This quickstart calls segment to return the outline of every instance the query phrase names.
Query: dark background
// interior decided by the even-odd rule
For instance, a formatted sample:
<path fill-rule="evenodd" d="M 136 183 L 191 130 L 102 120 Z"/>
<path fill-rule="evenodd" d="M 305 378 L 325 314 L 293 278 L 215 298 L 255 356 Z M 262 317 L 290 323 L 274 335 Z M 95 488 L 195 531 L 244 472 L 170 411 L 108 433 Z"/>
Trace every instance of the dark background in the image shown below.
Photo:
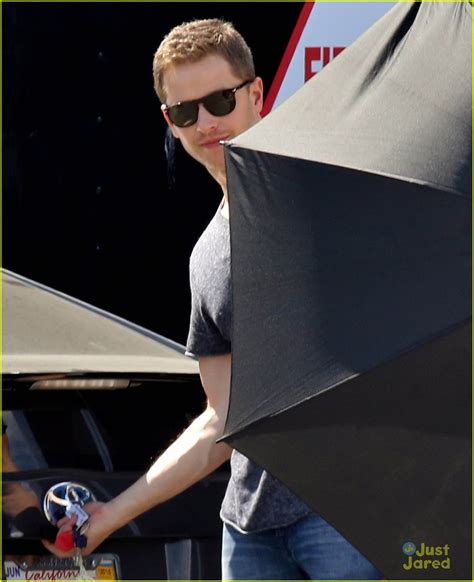
<path fill-rule="evenodd" d="M 152 57 L 163 36 L 175 25 L 194 18 L 222 17 L 232 21 L 253 49 L 257 71 L 268 91 L 304 3 L 8 3 L 3 3 L 3 266 L 125 317 L 185 344 L 189 314 L 188 261 L 192 247 L 212 216 L 223 194 L 207 172 L 177 147 L 174 188 L 169 185 L 167 164 L 164 151 L 165 125 L 153 87 Z"/>

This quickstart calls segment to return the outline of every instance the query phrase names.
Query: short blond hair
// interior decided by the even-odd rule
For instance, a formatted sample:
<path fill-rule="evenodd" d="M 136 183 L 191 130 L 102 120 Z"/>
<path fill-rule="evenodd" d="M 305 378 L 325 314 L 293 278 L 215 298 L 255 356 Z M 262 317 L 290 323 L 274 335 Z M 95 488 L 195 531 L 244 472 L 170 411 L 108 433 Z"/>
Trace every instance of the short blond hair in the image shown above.
<path fill-rule="evenodd" d="M 229 64 L 234 74 L 244 80 L 255 78 L 255 70 L 253 58 L 250 48 L 232 23 L 219 19 L 203 19 L 183 23 L 173 28 L 161 43 L 154 56 L 153 65 L 153 73 L 155 90 L 161 102 L 166 104 L 166 90 L 163 82 L 164 74 L 167 69 L 175 65 L 198 61 L 211 54 L 223 57 Z"/>

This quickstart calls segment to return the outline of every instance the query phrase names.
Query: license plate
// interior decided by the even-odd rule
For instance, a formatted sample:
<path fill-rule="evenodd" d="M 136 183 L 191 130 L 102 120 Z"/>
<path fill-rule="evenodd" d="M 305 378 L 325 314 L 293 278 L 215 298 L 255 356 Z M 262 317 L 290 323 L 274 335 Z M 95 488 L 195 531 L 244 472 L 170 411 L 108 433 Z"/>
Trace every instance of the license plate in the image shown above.
<path fill-rule="evenodd" d="M 43 557 L 35 559 L 28 558 L 10 557 L 5 556 L 3 562 L 3 580 L 85 580 L 84 571 L 80 572 L 80 569 L 75 564 L 73 559 L 67 558 L 62 559 L 51 556 Z M 84 569 L 87 574 L 87 579 L 94 580 L 118 580 L 120 574 L 118 557 L 113 554 L 93 554 L 83 558 Z"/>

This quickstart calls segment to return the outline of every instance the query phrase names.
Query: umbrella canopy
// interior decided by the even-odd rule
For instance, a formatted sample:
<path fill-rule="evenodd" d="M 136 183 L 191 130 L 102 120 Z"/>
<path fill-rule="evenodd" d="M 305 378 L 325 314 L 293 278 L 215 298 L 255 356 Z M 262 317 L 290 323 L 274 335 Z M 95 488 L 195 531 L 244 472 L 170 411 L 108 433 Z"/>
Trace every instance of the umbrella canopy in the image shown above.
<path fill-rule="evenodd" d="M 471 3 L 421 3 L 400 3 L 276 111 L 226 146 L 230 208 L 234 315 L 232 387 L 225 440 L 280 479 L 364 553 L 390 579 L 471 579 L 470 502 L 470 362 L 471 72 Z"/>
<path fill-rule="evenodd" d="M 3 333 L 2 374 L 33 374 L 56 373 L 69 374 L 110 373 L 176 374 L 193 375 L 198 373 L 197 363 L 184 355 L 184 348 L 173 341 L 100 309 L 4 269 L 2 273 L 2 301 Z"/>

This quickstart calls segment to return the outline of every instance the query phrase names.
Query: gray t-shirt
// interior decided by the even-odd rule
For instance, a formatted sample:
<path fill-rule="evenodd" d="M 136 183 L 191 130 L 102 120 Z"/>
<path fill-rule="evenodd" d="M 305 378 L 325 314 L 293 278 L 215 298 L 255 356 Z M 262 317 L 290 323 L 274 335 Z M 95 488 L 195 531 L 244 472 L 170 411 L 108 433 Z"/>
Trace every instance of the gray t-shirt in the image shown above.
<path fill-rule="evenodd" d="M 203 233 L 193 249 L 190 260 L 190 277 L 192 300 L 191 318 L 186 353 L 197 357 L 231 353 L 232 298 L 231 294 L 230 247 L 229 222 L 219 210 Z M 312 511 L 279 481 L 234 449 L 231 460 L 231 476 L 221 510 L 221 519 L 243 532 L 255 532 L 289 525 L 308 514 Z"/>

